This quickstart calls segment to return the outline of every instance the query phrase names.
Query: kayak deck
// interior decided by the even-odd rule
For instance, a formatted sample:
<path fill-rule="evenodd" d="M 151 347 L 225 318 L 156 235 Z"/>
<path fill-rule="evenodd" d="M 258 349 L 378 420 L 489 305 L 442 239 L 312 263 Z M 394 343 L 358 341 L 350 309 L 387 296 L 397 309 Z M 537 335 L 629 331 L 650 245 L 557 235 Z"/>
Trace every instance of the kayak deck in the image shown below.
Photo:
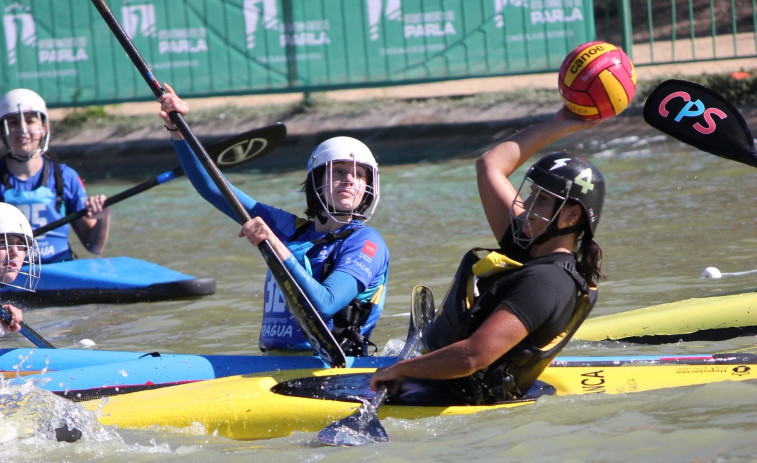
<path fill-rule="evenodd" d="M 34 293 L 7 286 L 0 289 L 4 298 L 12 302 L 29 306 L 72 305 L 95 303 L 129 303 L 200 297 L 215 293 L 216 283 L 214 278 L 200 278 L 184 274 L 157 264 L 129 257 L 80 259 L 43 265 L 40 280 Z"/>
<path fill-rule="evenodd" d="M 690 299 L 611 314 L 587 318 L 573 337 L 575 341 L 602 341 L 611 340 L 635 343 L 658 344 L 685 341 L 716 341 L 757 334 L 757 289 L 738 293 Z"/>
<path fill-rule="evenodd" d="M 83 402 L 85 408 L 95 411 L 101 424 L 123 427 L 143 428 L 156 425 L 183 428 L 199 423 L 207 433 L 215 433 L 235 439 L 257 439 L 284 436 L 296 432 L 314 432 L 353 413 L 359 406 L 355 402 L 358 397 L 364 400 L 365 384 L 373 369 L 313 369 L 307 370 L 289 370 L 259 374 L 241 375 L 112 397 L 106 399 Z M 614 362 L 611 358 L 591 360 L 564 361 L 547 368 L 539 379 L 554 388 L 556 395 L 619 394 L 698 385 L 716 382 L 754 380 L 757 366 L 757 355 L 726 354 L 728 355 L 673 358 L 652 362 Z M 278 394 L 273 389 L 282 382 L 290 380 L 339 376 L 353 373 L 362 374 L 363 383 L 353 391 L 351 399 L 327 400 Z M 387 405 L 379 408 L 379 418 L 415 419 L 445 415 L 459 415 L 526 405 L 537 401 L 536 397 L 485 406 L 453 405 Z"/>

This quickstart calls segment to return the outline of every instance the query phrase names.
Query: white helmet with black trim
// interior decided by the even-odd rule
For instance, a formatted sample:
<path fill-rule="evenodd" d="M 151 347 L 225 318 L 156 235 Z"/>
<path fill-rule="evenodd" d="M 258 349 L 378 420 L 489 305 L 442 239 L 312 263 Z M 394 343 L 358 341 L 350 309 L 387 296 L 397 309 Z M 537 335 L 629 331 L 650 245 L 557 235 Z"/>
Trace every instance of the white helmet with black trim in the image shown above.
<path fill-rule="evenodd" d="M 326 219 L 322 214 L 326 215 L 341 223 L 346 223 L 353 219 L 357 219 L 365 221 L 369 220 L 378 204 L 380 196 L 380 186 L 378 165 L 369 148 L 363 143 L 355 138 L 344 136 L 339 136 L 328 139 L 317 146 L 309 158 L 307 169 L 307 177 L 305 189 L 308 205 L 308 215 L 320 216 L 322 221 Z M 325 199 L 332 196 L 332 191 L 325 190 L 332 187 L 333 164 L 338 162 L 347 162 L 352 163 L 352 177 L 357 179 L 357 165 L 362 166 L 366 171 L 365 187 L 362 195 L 356 194 L 355 197 L 361 199 L 348 211 L 339 211 Z"/>
<path fill-rule="evenodd" d="M 30 224 L 22 212 L 14 206 L 7 203 L 0 203 L 0 258 L 0 285 L 6 285 L 33 292 L 39 280 L 41 268 L 41 258 L 37 242 L 33 235 Z"/>
<path fill-rule="evenodd" d="M 32 90 L 21 88 L 8 91 L 0 100 L 0 119 L 2 123 L 2 138 L 12 157 L 17 160 L 23 162 L 27 161 L 37 154 L 42 154 L 48 150 L 50 131 L 47 106 L 41 96 Z M 28 127 L 24 116 L 29 113 L 35 113 L 40 121 L 44 136 L 39 145 L 32 153 L 27 155 L 14 152 L 9 141 L 12 129 L 21 130 L 24 135 L 35 128 Z M 11 117 L 14 123 L 12 128 Z"/>

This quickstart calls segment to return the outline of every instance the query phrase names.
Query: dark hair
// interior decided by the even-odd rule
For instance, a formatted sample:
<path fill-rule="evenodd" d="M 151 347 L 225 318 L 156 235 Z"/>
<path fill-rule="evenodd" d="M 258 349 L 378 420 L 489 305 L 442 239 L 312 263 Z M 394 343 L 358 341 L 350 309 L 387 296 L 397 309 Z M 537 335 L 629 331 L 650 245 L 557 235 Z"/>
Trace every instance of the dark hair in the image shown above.
<path fill-rule="evenodd" d="M 585 229 L 576 235 L 578 246 L 576 253 L 577 261 L 576 267 L 578 272 L 586 281 L 591 286 L 597 286 L 600 279 L 606 279 L 606 276 L 602 273 L 601 268 L 603 253 L 601 248 L 593 238 L 586 214 L 585 210 L 581 207 L 582 213 L 580 219 Z"/>
<path fill-rule="evenodd" d="M 305 181 L 301 183 L 303 187 L 299 190 L 305 193 L 305 202 L 307 206 L 305 213 L 308 219 L 312 220 L 319 216 L 319 212 L 323 211 L 323 207 L 318 199 L 318 192 L 315 191 L 315 185 L 312 178 L 320 179 L 318 178 L 323 178 L 323 174 L 326 170 L 326 165 L 317 167 L 305 177 Z"/>
<path fill-rule="evenodd" d="M 592 238 L 582 239 L 577 255 L 577 270 L 581 276 L 585 279 L 590 286 L 597 286 L 599 279 L 607 279 L 601 270 L 601 263 L 603 255 L 601 248 Z"/>

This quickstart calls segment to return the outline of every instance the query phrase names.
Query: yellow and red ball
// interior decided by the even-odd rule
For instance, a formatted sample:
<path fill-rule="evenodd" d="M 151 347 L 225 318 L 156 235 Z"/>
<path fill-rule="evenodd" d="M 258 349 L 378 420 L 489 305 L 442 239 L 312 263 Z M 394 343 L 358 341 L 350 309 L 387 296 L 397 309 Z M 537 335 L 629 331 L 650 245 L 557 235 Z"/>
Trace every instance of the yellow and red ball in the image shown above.
<path fill-rule="evenodd" d="M 620 114 L 629 104 L 635 92 L 637 78 L 633 63 L 624 51 L 608 42 L 595 41 L 580 45 L 568 54 L 560 67 L 558 87 L 566 107 L 574 113 L 588 119 L 608 118 Z"/>

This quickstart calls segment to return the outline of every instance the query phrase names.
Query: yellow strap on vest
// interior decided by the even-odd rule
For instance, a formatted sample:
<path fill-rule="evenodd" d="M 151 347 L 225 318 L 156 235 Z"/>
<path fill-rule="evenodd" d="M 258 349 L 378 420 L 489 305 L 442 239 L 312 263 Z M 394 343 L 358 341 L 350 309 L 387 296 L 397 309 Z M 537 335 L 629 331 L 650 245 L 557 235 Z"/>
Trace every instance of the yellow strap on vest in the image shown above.
<path fill-rule="evenodd" d="M 477 279 L 491 276 L 502 272 L 519 268 L 524 265 L 504 255 L 497 252 L 491 251 L 484 257 L 478 260 L 472 267 L 472 273 L 468 279 L 466 287 L 466 308 L 470 310 L 476 297 L 479 295 L 476 286 Z M 487 250 L 482 248 L 474 248 L 474 253 Z"/>
<path fill-rule="evenodd" d="M 519 268 L 524 265 L 502 254 L 495 252 L 490 252 L 490 253 L 473 265 L 473 274 L 480 278 L 486 277 L 508 270 Z"/>

